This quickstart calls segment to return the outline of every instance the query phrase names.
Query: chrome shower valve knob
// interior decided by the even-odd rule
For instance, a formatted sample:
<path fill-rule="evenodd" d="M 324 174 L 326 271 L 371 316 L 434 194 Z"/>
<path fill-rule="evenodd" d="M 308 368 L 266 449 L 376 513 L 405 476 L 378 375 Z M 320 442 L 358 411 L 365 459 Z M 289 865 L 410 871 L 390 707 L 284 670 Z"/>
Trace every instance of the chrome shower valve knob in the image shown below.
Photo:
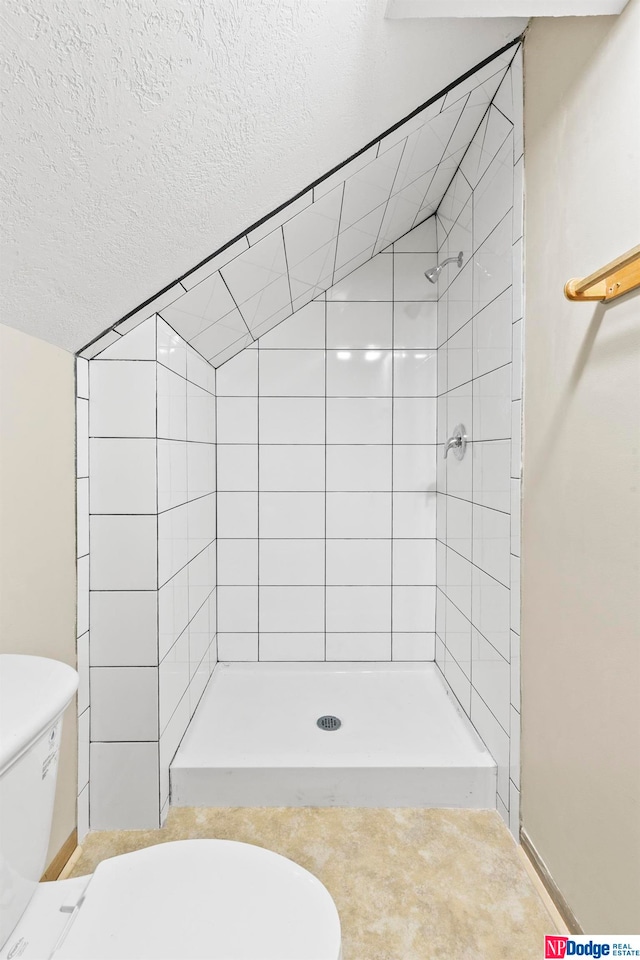
<path fill-rule="evenodd" d="M 459 423 L 454 429 L 452 436 L 446 442 L 444 446 L 444 458 L 446 459 L 449 451 L 452 450 L 454 455 L 458 460 L 462 460 L 466 451 L 467 439 L 465 426 Z"/>

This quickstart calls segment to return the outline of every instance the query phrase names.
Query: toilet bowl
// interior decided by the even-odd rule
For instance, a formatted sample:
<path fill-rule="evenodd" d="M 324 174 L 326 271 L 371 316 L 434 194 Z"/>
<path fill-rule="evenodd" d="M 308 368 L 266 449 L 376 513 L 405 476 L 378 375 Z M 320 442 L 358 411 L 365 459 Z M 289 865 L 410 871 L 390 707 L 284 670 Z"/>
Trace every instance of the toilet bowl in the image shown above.
<path fill-rule="evenodd" d="M 261 847 L 235 841 L 194 839 L 163 843 L 103 861 L 91 876 L 43 884 L 37 883 L 45 864 L 53 807 L 62 715 L 77 688 L 77 674 L 69 666 L 43 658 L 1 655 L 0 660 L 0 958 L 4 960 L 205 960 L 341 960 L 340 919 L 330 894 L 316 877 L 289 859 Z"/>

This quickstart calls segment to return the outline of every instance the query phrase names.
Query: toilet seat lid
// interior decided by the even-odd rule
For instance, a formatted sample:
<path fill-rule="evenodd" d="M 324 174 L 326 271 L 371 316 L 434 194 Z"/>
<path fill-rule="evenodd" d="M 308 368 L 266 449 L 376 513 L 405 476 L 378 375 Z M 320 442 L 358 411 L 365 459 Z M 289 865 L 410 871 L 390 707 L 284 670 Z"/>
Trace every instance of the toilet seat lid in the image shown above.
<path fill-rule="evenodd" d="M 226 840 L 184 840 L 158 845 L 103 861 L 94 873 L 66 936 L 52 955 L 57 960 L 150 960 L 182 958 L 217 960 L 339 960 L 341 939 L 338 913 L 329 892 L 315 876 L 286 858 L 257 846 Z"/>

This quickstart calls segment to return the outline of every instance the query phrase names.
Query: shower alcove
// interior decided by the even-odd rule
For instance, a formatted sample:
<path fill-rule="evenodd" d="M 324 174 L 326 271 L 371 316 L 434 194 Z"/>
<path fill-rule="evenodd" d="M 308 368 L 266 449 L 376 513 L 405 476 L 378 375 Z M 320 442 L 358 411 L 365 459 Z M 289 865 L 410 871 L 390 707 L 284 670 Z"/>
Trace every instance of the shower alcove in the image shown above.
<path fill-rule="evenodd" d="M 79 831 L 154 827 L 163 823 L 170 804 L 242 805 L 495 806 L 515 832 L 519 815 L 519 561 L 522 296 L 522 127 L 521 48 L 509 45 L 328 176 L 228 245 L 82 351 L 78 359 L 78 489 Z M 462 461 L 442 453 L 455 425 L 464 423 L 469 441 Z M 321 731 L 315 721 L 326 713 L 343 720 L 338 731 Z M 433 285 L 424 271 L 452 256 Z"/>

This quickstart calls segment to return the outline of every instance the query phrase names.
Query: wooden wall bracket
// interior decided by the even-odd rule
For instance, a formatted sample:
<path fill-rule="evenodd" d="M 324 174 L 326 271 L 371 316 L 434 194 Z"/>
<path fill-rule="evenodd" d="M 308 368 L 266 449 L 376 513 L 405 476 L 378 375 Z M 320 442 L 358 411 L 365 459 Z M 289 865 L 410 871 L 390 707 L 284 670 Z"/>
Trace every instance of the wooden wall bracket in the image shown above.
<path fill-rule="evenodd" d="M 569 280 L 565 285 L 564 291 L 566 298 L 572 301 L 594 301 L 609 302 L 623 295 L 640 286 L 640 244 L 615 260 L 586 277 L 581 279 L 577 278 Z"/>

